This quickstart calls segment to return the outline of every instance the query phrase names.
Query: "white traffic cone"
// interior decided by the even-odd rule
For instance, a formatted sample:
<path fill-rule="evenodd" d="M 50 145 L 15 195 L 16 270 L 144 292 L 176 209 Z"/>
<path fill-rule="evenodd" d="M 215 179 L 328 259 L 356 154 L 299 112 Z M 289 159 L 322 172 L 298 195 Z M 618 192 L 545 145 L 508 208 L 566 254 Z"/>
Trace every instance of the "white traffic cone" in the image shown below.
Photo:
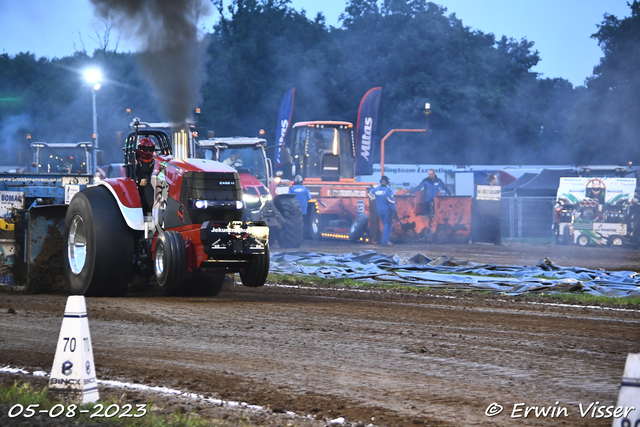
<path fill-rule="evenodd" d="M 86 308 L 84 296 L 70 296 L 67 301 L 60 333 L 49 382 L 49 393 L 58 400 L 70 403 L 83 404 L 97 401 L 99 397 Z"/>
<path fill-rule="evenodd" d="M 616 408 L 620 408 L 620 417 L 614 418 L 613 427 L 631 427 L 640 426 L 640 353 L 635 354 L 628 354 L 622 380 Z"/>

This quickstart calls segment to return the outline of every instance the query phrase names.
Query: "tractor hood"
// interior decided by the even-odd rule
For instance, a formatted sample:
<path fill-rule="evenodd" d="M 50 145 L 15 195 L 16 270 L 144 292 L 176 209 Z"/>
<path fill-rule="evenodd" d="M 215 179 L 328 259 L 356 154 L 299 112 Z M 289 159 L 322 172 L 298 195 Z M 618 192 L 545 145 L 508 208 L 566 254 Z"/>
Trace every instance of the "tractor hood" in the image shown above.
<path fill-rule="evenodd" d="M 247 187 L 260 187 L 260 186 L 264 187 L 264 184 L 259 180 L 252 175 L 248 173 L 239 173 L 239 176 L 243 190 Z"/>
<path fill-rule="evenodd" d="M 157 163 L 163 163 L 170 164 L 177 169 L 186 172 L 226 172 L 235 173 L 236 170 L 227 165 L 217 161 L 202 159 L 193 159 L 191 158 L 185 161 L 176 159 L 169 156 L 157 156 Z"/>
<path fill-rule="evenodd" d="M 223 220 L 228 221 L 239 220 L 242 214 L 243 204 L 238 204 L 242 199 L 242 194 L 240 182 L 237 172 L 232 168 L 216 161 L 201 159 L 176 160 L 169 156 L 157 156 L 154 167 L 154 171 L 151 183 L 154 189 L 154 204 L 167 205 L 167 210 L 172 211 L 171 206 L 174 200 L 177 204 L 175 209 L 178 213 L 172 226 L 188 225 L 184 210 L 188 211 L 189 217 L 194 224 L 202 223 L 208 220 Z M 171 219 L 165 214 L 165 222 Z"/>

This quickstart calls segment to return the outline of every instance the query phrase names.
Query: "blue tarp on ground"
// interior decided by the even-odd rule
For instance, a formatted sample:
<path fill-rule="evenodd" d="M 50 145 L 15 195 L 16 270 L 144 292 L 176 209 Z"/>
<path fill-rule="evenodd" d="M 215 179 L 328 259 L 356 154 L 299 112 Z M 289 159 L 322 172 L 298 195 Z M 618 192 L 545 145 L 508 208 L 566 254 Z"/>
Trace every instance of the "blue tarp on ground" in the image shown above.
<path fill-rule="evenodd" d="M 270 271 L 275 274 L 312 275 L 327 279 L 348 278 L 366 281 L 392 283 L 437 289 L 460 290 L 464 291 L 475 290 L 490 291 L 513 295 L 528 293 L 542 293 L 570 292 L 619 297 L 640 295 L 640 274 L 632 271 L 616 271 L 592 270 L 575 267 L 559 267 L 546 257 L 534 267 L 508 266 L 489 264 L 481 264 L 454 259 L 446 255 L 434 259 L 418 254 L 410 258 L 402 258 L 396 255 L 381 254 L 371 250 L 355 252 L 340 255 L 301 251 L 272 253 Z"/>

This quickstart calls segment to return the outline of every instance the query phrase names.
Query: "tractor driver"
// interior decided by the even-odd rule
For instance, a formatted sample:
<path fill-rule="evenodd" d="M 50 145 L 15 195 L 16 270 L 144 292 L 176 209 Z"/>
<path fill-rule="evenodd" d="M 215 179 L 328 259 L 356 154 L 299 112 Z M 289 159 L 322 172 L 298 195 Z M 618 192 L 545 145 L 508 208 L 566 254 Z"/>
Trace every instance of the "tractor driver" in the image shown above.
<path fill-rule="evenodd" d="M 223 163 L 230 166 L 235 169 L 239 169 L 243 166 L 243 162 L 241 158 L 240 157 L 240 152 L 237 150 L 232 150 L 230 156 L 230 157 L 223 161 Z"/>
<path fill-rule="evenodd" d="M 324 152 L 325 147 L 324 138 L 320 131 L 315 131 L 313 134 L 309 149 L 309 167 L 311 171 L 312 176 L 319 176 L 321 170 L 321 166 L 322 156 Z"/>
<path fill-rule="evenodd" d="M 153 200 L 153 190 L 150 181 L 154 169 L 155 147 L 155 143 L 149 138 L 143 138 L 139 140 L 136 156 L 136 179 L 139 191 L 143 209 L 145 213 L 150 212 Z"/>
<path fill-rule="evenodd" d="M 597 200 L 599 204 L 603 205 L 605 201 L 605 190 L 601 184 L 601 181 L 597 180 L 593 180 L 591 188 L 586 188 L 586 197 Z"/>

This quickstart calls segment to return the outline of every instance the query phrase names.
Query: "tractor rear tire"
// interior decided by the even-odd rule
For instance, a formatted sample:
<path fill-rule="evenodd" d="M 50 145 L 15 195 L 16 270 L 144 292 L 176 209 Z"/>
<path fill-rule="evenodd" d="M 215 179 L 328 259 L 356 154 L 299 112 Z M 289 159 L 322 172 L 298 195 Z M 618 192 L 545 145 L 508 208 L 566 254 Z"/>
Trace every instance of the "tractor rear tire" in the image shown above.
<path fill-rule="evenodd" d="M 183 277 L 186 270 L 186 250 L 184 241 L 181 234 L 175 231 L 166 231 L 157 237 L 153 257 L 154 268 L 157 284 L 157 288 L 162 295 L 175 295 L 179 293 Z"/>
<path fill-rule="evenodd" d="M 624 237 L 619 235 L 612 235 L 608 238 L 607 242 L 607 246 L 610 247 L 622 247 L 624 243 Z"/>
<path fill-rule="evenodd" d="M 251 287 L 262 287 L 266 281 L 269 271 L 270 257 L 269 246 L 267 243 L 264 254 L 255 255 L 248 265 L 240 272 L 241 281 L 244 286 Z"/>
<path fill-rule="evenodd" d="M 187 294 L 193 296 L 217 296 L 221 291 L 226 277 L 226 273 L 193 273 L 189 279 L 189 287 L 186 291 Z"/>
<path fill-rule="evenodd" d="M 104 186 L 94 186 L 86 189 L 76 194 L 70 202 L 65 219 L 63 254 L 67 280 L 71 294 L 76 295 L 117 297 L 125 294 L 133 275 L 134 231 L 128 227 L 112 194 Z"/>
<path fill-rule="evenodd" d="M 277 242 L 281 248 L 297 248 L 302 245 L 304 238 L 304 225 L 302 211 L 299 201 L 295 198 L 285 198 L 278 200 L 276 206 L 283 217 L 285 222 L 282 229 L 278 230 L 277 235 Z"/>

